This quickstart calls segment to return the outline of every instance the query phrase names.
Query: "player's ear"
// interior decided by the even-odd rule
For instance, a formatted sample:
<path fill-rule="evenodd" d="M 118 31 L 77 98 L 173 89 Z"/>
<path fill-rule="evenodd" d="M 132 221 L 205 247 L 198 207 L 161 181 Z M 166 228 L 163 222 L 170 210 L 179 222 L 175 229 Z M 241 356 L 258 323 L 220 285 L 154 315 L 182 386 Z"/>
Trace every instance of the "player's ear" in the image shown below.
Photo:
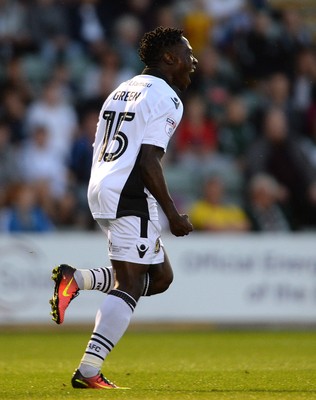
<path fill-rule="evenodd" d="M 175 57 L 171 52 L 167 51 L 163 54 L 162 60 L 163 58 L 163 60 L 166 64 L 170 65 L 174 64 L 175 60 Z"/>

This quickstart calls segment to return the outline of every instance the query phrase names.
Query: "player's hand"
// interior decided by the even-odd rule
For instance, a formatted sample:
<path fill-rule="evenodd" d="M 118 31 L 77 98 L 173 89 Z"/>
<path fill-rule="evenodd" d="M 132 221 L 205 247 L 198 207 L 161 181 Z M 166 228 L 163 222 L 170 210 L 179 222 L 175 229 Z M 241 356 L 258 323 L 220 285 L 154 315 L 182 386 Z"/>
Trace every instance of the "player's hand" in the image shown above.
<path fill-rule="evenodd" d="M 188 235 L 189 233 L 193 231 L 193 227 L 189 220 L 188 216 L 184 214 L 178 214 L 177 216 L 169 220 L 169 224 L 171 233 L 177 237 L 182 236 Z"/>

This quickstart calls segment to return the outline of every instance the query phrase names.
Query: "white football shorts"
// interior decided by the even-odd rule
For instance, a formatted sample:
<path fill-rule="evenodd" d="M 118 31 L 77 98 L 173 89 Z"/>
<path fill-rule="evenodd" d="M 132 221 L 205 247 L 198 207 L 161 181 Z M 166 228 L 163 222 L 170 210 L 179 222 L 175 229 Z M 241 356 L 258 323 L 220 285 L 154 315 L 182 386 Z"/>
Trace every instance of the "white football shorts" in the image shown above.
<path fill-rule="evenodd" d="M 110 260 L 126 261 L 139 264 L 153 265 L 162 263 L 164 260 L 163 244 L 161 238 L 161 227 L 158 221 L 153 221 L 143 218 L 135 216 L 128 216 L 115 219 L 96 219 L 103 232 L 107 235 L 109 246 L 109 250 L 108 252 Z"/>

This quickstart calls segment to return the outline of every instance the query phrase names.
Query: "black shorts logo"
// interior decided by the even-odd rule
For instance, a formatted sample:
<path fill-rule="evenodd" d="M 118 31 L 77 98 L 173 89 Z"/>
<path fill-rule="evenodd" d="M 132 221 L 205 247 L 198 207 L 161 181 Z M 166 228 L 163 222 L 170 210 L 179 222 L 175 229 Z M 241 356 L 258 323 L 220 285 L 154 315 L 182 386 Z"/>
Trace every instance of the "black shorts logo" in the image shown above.
<path fill-rule="evenodd" d="M 144 257 L 149 248 L 150 247 L 145 248 L 147 247 L 143 244 L 141 244 L 138 248 L 137 244 L 136 247 L 138 251 L 139 257 L 142 258 Z"/>

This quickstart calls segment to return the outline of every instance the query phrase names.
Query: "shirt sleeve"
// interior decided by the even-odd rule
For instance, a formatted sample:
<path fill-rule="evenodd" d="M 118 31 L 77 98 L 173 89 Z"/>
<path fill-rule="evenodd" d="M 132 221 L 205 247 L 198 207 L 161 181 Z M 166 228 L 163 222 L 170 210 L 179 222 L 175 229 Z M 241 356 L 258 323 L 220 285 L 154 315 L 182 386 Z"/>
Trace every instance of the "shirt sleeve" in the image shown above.
<path fill-rule="evenodd" d="M 174 133 L 181 120 L 183 112 L 183 107 L 182 103 L 179 99 L 165 96 L 153 109 L 146 128 L 142 142 L 142 144 L 151 144 L 162 148 L 166 151 L 168 144 L 170 139 Z"/>

